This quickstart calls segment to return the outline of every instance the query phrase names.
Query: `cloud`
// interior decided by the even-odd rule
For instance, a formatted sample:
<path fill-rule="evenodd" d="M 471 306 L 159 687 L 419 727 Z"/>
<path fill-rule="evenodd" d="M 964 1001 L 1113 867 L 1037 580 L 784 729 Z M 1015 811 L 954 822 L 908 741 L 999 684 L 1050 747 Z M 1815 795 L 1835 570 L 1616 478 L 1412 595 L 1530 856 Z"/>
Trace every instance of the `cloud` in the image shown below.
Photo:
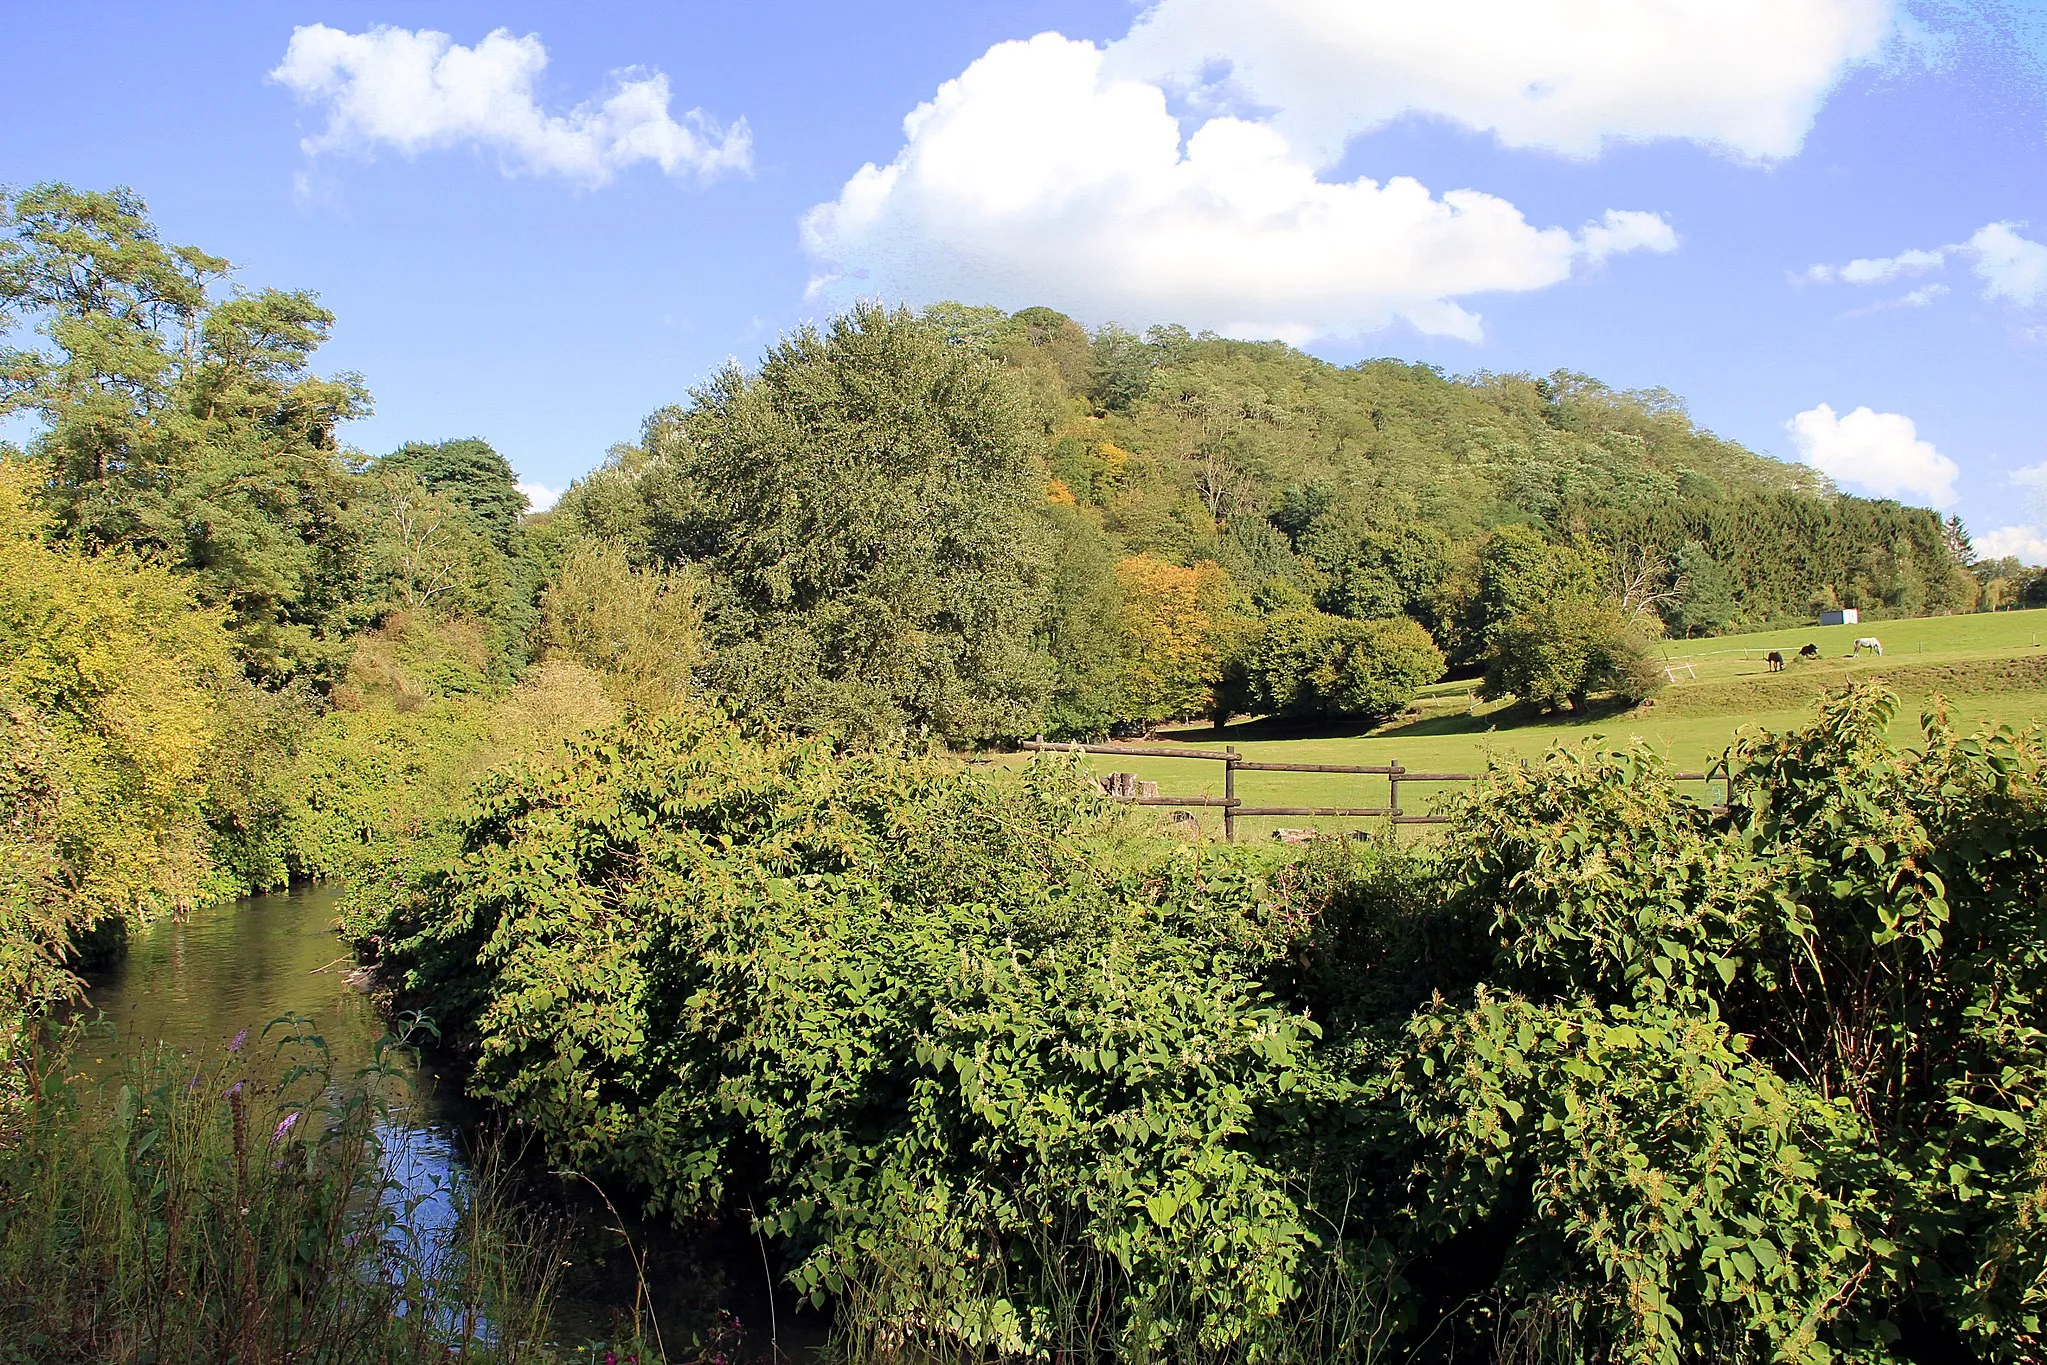
<path fill-rule="evenodd" d="M 2009 482 L 2020 486 L 2047 489 L 2047 462 L 2035 465 L 2021 467 L 2011 472 L 2008 476 Z"/>
<path fill-rule="evenodd" d="M 1660 253 L 1675 250 L 1678 244 L 1676 235 L 1668 221 L 1658 214 L 1625 210 L 1607 210 L 1601 223 L 1587 225 L 1579 234 L 1582 253 L 1592 262 L 1602 261 L 1611 255 L 1637 250 L 1647 250 Z"/>
<path fill-rule="evenodd" d="M 528 511 L 532 513 L 543 513 L 549 511 L 562 495 L 564 490 L 552 489 L 536 482 L 520 481 L 515 484 L 517 489 L 526 500 Z"/>
<path fill-rule="evenodd" d="M 1888 282 L 1900 277 L 1941 269 L 1957 256 L 1966 259 L 1982 284 L 1985 298 L 2002 299 L 2025 307 L 2047 302 L 2047 245 L 2022 237 L 2013 222 L 1998 222 L 1986 225 L 1966 240 L 1937 248 L 1908 250 L 1891 257 L 1856 259 L 1842 266 L 1814 265 L 1792 278 L 1800 283 L 1865 285 Z M 1946 292 L 1945 286 L 1933 284 L 1904 296 L 1897 305 L 1919 307 Z"/>
<path fill-rule="evenodd" d="M 2047 245 L 2021 237 L 2010 223 L 1993 223 L 1982 228 L 1970 238 L 1966 246 L 1974 255 L 1973 270 L 1984 283 L 1984 293 L 1988 297 L 2005 299 L 2023 306 L 2036 305 L 2047 299 Z"/>
<path fill-rule="evenodd" d="M 1810 282 L 1822 284 L 1838 282 L 1858 285 L 1887 282 L 1903 275 L 1915 274 L 1943 267 L 1951 247 L 1935 250 L 1908 250 L 1891 257 L 1877 258 L 1858 258 L 1838 267 L 1821 264 L 1810 267 L 1800 278 Z"/>
<path fill-rule="evenodd" d="M 1590 157 L 1614 140 L 1690 139 L 1752 159 L 1777 159 L 1797 153 L 1822 102 L 1848 68 L 1874 59 L 1897 29 L 1893 0 L 1430 0 L 1158 0 L 1112 50 L 1112 76 L 1158 82 L 1212 108 L 1268 108 L 1280 133 L 1323 165 L 1338 158 L 1347 139 L 1409 114 L 1434 115 L 1495 136 L 1504 144 Z"/>
<path fill-rule="evenodd" d="M 1935 282 L 1910 291 L 1896 298 L 1884 300 L 1859 308 L 1848 311 L 1841 316 L 1848 318 L 1855 318 L 1898 309 L 1908 309 L 1928 306 L 1946 296 L 1950 291 L 1946 285 Z"/>
<path fill-rule="evenodd" d="M 1173 320 L 1235 334 L 1287 338 L 1353 334 L 1401 319 L 1427 333 L 1477 339 L 1481 321 L 1456 300 L 1478 292 L 1538 290 L 1569 278 L 1576 266 L 1630 250 L 1669 251 L 1677 244 L 1671 226 L 1656 214 L 1613 210 L 1579 232 L 1531 226 L 1511 202 L 1469 189 L 1435 195 L 1412 178 L 1326 182 L 1272 123 L 1225 115 L 1209 118 L 1185 138 L 1159 84 L 1112 74 L 1102 48 L 1049 33 L 993 47 L 905 119 L 906 144 L 891 164 L 863 166 L 834 201 L 814 207 L 803 222 L 804 245 L 825 268 L 813 289 L 923 300 L 958 297 L 1019 307 L 1040 302 L 1094 319 Z"/>
<path fill-rule="evenodd" d="M 659 72 L 615 71 L 610 92 L 561 114 L 548 114 L 538 104 L 534 87 L 549 58 L 537 34 L 515 39 L 507 29 L 494 30 L 473 47 L 457 46 L 447 34 L 379 26 L 357 35 L 317 24 L 295 28 L 282 62 L 269 76 L 326 116 L 325 127 L 300 143 L 307 155 L 337 152 L 367 154 L 386 146 L 407 155 L 465 146 L 498 152 L 507 170 L 558 175 L 590 186 L 603 185 L 619 170 L 644 161 L 659 165 L 665 173 L 709 177 L 751 168 L 751 135 L 743 118 L 724 128 L 693 108 L 679 122 L 669 114 L 669 79 Z"/>
<path fill-rule="evenodd" d="M 2047 531 L 2038 526 L 2014 525 L 1995 529 L 1972 536 L 1973 547 L 1979 558 L 1993 560 L 2013 555 L 2026 564 L 2036 565 L 2047 564 Z"/>
<path fill-rule="evenodd" d="M 1929 443 L 1918 438 L 1913 420 L 1901 414 L 1876 412 L 1864 405 L 1841 417 L 1826 403 L 1795 415 L 1787 424 L 1803 461 L 1840 482 L 1852 483 L 1880 497 L 1920 496 L 1937 508 L 1955 501 L 1954 480 L 1959 476 L 1958 466 Z"/>

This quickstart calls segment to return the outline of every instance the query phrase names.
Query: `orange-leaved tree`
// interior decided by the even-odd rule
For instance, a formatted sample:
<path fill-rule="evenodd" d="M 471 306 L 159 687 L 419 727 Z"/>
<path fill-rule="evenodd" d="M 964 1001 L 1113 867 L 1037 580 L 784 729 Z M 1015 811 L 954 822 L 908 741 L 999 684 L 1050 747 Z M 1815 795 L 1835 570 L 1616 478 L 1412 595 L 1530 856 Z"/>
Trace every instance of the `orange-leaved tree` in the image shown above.
<path fill-rule="evenodd" d="M 1185 568 L 1140 554 L 1119 561 L 1116 572 L 1122 590 L 1121 623 L 1124 650 L 1120 677 L 1124 718 L 1151 724 L 1205 714 L 1213 702 L 1213 689 L 1220 672 L 1224 637 L 1228 627 L 1230 586 L 1227 574 L 1212 561 Z"/>

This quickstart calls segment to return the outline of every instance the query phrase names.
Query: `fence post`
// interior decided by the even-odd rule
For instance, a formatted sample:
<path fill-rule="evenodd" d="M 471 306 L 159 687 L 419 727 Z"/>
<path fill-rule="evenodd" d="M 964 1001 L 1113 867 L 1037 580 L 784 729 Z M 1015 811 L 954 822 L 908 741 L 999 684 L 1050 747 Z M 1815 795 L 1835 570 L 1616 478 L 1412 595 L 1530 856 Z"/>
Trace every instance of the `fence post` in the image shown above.
<path fill-rule="evenodd" d="M 1400 800 L 1400 789 L 1401 775 L 1406 770 L 1396 759 L 1389 759 L 1389 805 L 1391 812 L 1388 828 L 1388 843 L 1397 843 L 1400 820 L 1403 813 Z"/>
<path fill-rule="evenodd" d="M 1234 845 L 1236 834 L 1235 780 L 1239 754 L 1236 746 L 1227 746 L 1225 750 L 1227 757 L 1225 771 L 1225 800 L 1231 803 L 1224 806 L 1224 822 L 1226 842 Z"/>

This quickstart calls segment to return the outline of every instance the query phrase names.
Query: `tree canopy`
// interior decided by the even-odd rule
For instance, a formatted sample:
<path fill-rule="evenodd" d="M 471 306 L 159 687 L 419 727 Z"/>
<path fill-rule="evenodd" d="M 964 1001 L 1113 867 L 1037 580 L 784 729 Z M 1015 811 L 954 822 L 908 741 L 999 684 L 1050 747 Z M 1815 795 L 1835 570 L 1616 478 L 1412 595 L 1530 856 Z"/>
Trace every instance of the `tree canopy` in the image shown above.
<path fill-rule="evenodd" d="M 620 533 L 660 563 L 700 565 L 706 577 L 706 627 L 714 650 L 707 673 L 736 704 L 785 721 L 876 735 L 934 733 L 961 740 L 1029 731 L 1052 683 L 1052 664 L 1040 637 L 1049 575 L 1031 513 L 1043 495 L 1019 386 L 995 362 L 954 344 L 907 312 L 862 306 L 819 329 L 803 328 L 772 348 L 756 374 L 732 366 L 692 393 L 690 405 L 654 414 L 642 445 L 575 489 L 560 510 L 601 535 Z"/>

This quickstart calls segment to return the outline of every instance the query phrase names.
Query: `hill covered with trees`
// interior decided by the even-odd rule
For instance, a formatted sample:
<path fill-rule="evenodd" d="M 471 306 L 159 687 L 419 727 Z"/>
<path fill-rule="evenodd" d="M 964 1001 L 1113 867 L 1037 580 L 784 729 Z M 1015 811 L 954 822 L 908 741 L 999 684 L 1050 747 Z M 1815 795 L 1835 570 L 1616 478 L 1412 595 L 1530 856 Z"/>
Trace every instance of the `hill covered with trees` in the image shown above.
<path fill-rule="evenodd" d="M 1975 609 L 1965 535 L 1929 510 L 1842 495 L 1813 470 L 1760 456 L 1698 427 L 1668 392 L 1617 392 L 1581 375 L 1448 377 L 1434 367 L 1382 360 L 1340 369 L 1281 344 L 1236 342 L 1168 327 L 1087 331 L 1061 313 L 939 305 L 916 316 L 869 307 L 783 341 L 753 374 L 734 366 L 669 409 L 564 498 L 553 534 L 623 543 L 639 565 L 700 572 L 713 651 L 705 678 L 740 706 L 804 724 L 977 740 L 1028 732 L 1099 733 L 1115 722 L 1255 711 L 1366 719 L 1391 714 L 1442 671 L 1490 672 L 1491 686 L 1548 706 L 1651 685 L 1639 663 L 1649 639 L 1805 618 L 1819 606 L 1855 605 L 1868 617 Z M 1541 678 L 1501 649 L 1507 639 L 1565 640 Z"/>

